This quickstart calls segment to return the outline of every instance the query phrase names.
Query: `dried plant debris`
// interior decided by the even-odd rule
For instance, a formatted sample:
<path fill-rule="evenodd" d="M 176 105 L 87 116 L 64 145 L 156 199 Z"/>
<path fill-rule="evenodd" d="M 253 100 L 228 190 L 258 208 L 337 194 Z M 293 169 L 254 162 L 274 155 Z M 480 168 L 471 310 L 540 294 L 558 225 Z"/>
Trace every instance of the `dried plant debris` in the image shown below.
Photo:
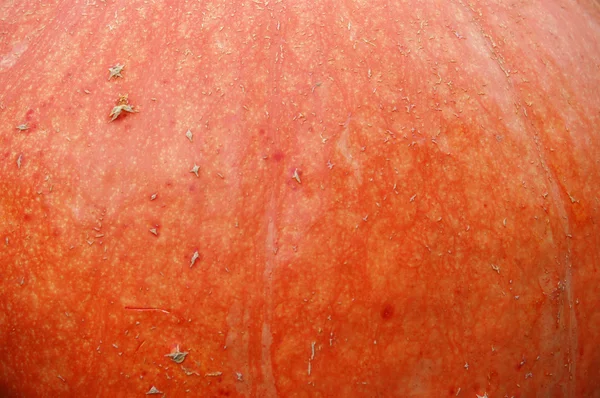
<path fill-rule="evenodd" d="M 185 135 L 186 135 L 186 137 L 190 140 L 188 141 L 193 142 L 193 135 L 191 131 L 191 130 L 188 129 Z"/>
<path fill-rule="evenodd" d="M 108 80 L 109 80 L 114 77 L 115 78 L 120 77 L 122 78 L 121 72 L 123 69 L 125 65 L 119 64 L 118 64 L 108 69 L 110 73 Z"/>
<path fill-rule="evenodd" d="M 198 259 L 199 257 L 199 252 L 196 250 L 193 255 L 191 259 L 190 269 L 192 267 Z"/>
<path fill-rule="evenodd" d="M 112 122 L 119 117 L 123 112 L 127 112 L 131 113 L 138 112 L 138 110 L 134 109 L 134 106 L 130 105 L 128 101 L 128 95 L 120 95 L 117 101 L 117 105 L 113 108 L 109 116 Z"/>
<path fill-rule="evenodd" d="M 172 353 L 165 355 L 165 357 L 169 357 L 172 361 L 178 364 L 181 364 L 189 353 L 187 352 L 182 352 L 179 350 L 179 346 L 177 346 L 176 351 Z"/>
<path fill-rule="evenodd" d="M 300 176 L 298 172 L 298 168 L 297 170 L 296 168 L 293 174 L 292 178 L 295 180 L 300 184 L 301 184 L 301 181 Z"/>
<path fill-rule="evenodd" d="M 199 173 L 198 175 L 199 170 L 199 166 L 196 164 L 194 164 L 194 166 L 190 171 L 190 173 L 193 173 L 197 176 L 195 177 L 199 177 Z"/>
<path fill-rule="evenodd" d="M 21 124 L 17 126 L 16 125 L 16 129 L 20 131 L 24 131 L 29 129 L 28 123 L 24 123 L 22 124 Z"/>
<path fill-rule="evenodd" d="M 200 376 L 200 374 L 198 372 L 185 368 L 182 364 L 181 368 L 186 375 L 188 376 L 197 375 L 195 376 Z"/>
<path fill-rule="evenodd" d="M 146 395 L 150 395 L 163 394 L 163 392 L 159 390 L 154 386 L 153 385 L 147 393 L 146 391 Z"/>

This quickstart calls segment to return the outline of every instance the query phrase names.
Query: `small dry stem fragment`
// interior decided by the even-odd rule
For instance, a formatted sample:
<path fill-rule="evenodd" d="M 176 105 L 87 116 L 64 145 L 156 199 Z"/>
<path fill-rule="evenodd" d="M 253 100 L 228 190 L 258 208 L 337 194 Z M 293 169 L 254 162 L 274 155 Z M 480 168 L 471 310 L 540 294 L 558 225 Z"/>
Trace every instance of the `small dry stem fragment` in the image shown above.
<path fill-rule="evenodd" d="M 191 259 L 190 269 L 194 265 L 196 261 L 199 257 L 199 252 L 196 250 L 193 255 Z"/>
<path fill-rule="evenodd" d="M 29 129 L 28 123 L 25 123 L 21 124 L 17 126 L 16 125 L 16 129 L 21 130 L 19 131 L 24 131 Z"/>
<path fill-rule="evenodd" d="M 292 177 L 294 179 L 300 184 L 301 184 L 301 180 L 298 172 L 298 169 L 295 169 Z"/>
<path fill-rule="evenodd" d="M 188 369 L 183 366 L 181 366 L 181 368 L 187 376 L 195 375 L 200 376 L 200 374 L 198 372 L 191 370 Z"/>

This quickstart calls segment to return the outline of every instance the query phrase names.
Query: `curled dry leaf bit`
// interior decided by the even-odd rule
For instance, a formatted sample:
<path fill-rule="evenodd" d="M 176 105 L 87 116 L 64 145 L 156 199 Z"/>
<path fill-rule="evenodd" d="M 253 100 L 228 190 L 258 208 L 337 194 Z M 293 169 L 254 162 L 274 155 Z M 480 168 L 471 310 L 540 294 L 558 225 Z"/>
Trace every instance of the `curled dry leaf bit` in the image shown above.
<path fill-rule="evenodd" d="M 159 390 L 154 386 L 153 385 L 147 393 L 146 391 L 146 395 L 149 395 L 162 394 L 163 392 Z"/>
<path fill-rule="evenodd" d="M 125 65 L 119 64 L 118 64 L 108 69 L 110 73 L 108 80 L 109 80 L 114 77 L 115 78 L 120 77 L 122 78 L 121 72 L 123 69 Z"/>
<path fill-rule="evenodd" d="M 21 124 L 17 126 L 16 127 L 17 130 L 24 131 L 29 129 L 28 123 L 25 123 Z"/>
<path fill-rule="evenodd" d="M 165 355 L 165 357 L 169 357 L 172 361 L 178 364 L 181 364 L 185 359 L 188 354 L 188 352 L 180 352 L 179 350 L 179 346 L 177 346 L 176 351 L 172 353 Z"/>
<path fill-rule="evenodd" d="M 113 121 L 120 116 L 123 111 L 131 113 L 138 112 L 130 105 L 116 105 L 112 110 L 109 116 L 111 117 L 111 121 Z"/>
<path fill-rule="evenodd" d="M 120 116 L 123 111 L 131 113 L 138 112 L 134 107 L 128 103 L 128 95 L 120 95 L 116 106 L 112 110 L 109 116 L 112 122 Z"/>

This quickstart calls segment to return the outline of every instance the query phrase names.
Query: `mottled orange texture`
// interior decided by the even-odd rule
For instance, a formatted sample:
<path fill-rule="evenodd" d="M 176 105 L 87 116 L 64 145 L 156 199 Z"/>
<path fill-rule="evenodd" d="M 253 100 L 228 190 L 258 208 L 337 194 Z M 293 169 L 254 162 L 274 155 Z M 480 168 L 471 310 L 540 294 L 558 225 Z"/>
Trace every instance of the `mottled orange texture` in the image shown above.
<path fill-rule="evenodd" d="M 169 397 L 535 397 L 600 397 L 599 191 L 600 183 L 600 12 L 596 1 L 289 1 L 182 1 L 19 1 L 0 4 L 0 393 L 1 397 L 142 397 L 154 387 Z M 137 112 L 124 112 L 111 123 L 109 114 L 124 94 Z M 188 352 L 178 364 L 168 354 Z M 125 65 L 118 76 L 110 76 L 115 65 Z"/>

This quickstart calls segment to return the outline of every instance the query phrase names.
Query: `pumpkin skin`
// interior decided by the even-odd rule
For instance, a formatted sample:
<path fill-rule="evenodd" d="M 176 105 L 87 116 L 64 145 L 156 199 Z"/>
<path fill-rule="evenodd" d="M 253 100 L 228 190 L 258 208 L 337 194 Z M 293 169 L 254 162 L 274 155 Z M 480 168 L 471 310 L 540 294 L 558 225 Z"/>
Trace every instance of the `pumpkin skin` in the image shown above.
<path fill-rule="evenodd" d="M 158 389 L 165 396 L 466 397 L 600 397 L 599 226 L 600 12 L 596 1 L 552 1 L 531 3 L 412 1 L 385 2 L 287 1 L 41 2 L 25 0 L 4 5 L 0 25 L 0 127 L 2 131 L 0 174 L 0 337 L 0 395 L 12 397 L 75 396 L 136 397 Z M 122 112 L 112 123 L 108 115 L 115 106 L 127 104 L 137 112 Z M 110 76 L 115 65 L 125 65 L 118 76 Z"/>

